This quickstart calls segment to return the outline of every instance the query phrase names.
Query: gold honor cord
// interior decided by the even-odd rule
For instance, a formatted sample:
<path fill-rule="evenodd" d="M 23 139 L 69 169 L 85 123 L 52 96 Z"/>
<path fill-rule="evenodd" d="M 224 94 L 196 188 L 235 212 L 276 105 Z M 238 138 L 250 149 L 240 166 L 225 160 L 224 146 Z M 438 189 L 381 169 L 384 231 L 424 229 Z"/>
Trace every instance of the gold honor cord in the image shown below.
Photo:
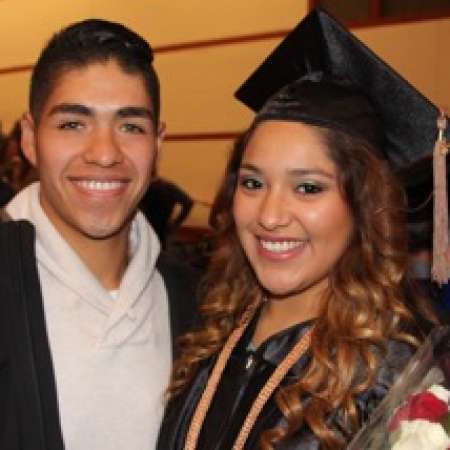
<path fill-rule="evenodd" d="M 231 333 L 218 357 L 217 361 L 209 378 L 205 389 L 202 395 L 192 418 L 185 443 L 184 450 L 196 450 L 198 440 L 202 426 L 226 365 L 232 352 L 245 330 L 252 316 L 254 311 L 247 311 L 247 316 L 235 330 Z M 249 435 L 256 421 L 264 406 L 284 378 L 287 373 L 308 349 L 310 345 L 313 327 L 311 327 L 303 336 L 278 366 L 260 391 L 252 405 L 235 442 L 233 446 L 233 450 L 242 450 Z"/>

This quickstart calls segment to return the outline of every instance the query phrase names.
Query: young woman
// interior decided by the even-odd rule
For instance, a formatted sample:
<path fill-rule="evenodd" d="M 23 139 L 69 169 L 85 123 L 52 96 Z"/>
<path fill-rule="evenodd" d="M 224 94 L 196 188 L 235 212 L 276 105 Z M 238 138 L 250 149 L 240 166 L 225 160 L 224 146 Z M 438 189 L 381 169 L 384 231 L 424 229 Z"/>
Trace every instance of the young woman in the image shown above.
<path fill-rule="evenodd" d="M 381 400 L 414 351 L 418 336 L 412 315 L 407 306 L 407 235 L 404 222 L 405 208 L 403 193 L 377 145 L 380 129 L 370 103 L 366 97 L 340 80 L 311 74 L 285 87 L 267 102 L 257 115 L 251 127 L 236 144 L 212 212 L 212 218 L 219 236 L 206 281 L 205 297 L 200 309 L 202 321 L 199 329 L 183 337 L 181 355 L 175 365 L 169 391 L 169 403 L 159 442 L 159 450 L 302 449 L 342 449 Z"/>

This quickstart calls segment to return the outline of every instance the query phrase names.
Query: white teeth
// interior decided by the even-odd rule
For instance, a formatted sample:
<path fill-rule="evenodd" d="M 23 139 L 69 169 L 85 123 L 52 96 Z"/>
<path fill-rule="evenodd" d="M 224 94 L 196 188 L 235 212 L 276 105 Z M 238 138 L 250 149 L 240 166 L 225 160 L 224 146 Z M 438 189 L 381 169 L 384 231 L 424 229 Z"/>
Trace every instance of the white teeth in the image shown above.
<path fill-rule="evenodd" d="M 303 242 L 301 241 L 269 241 L 263 240 L 261 239 L 260 241 L 263 248 L 269 251 L 282 253 L 297 248 L 303 244 Z"/>
<path fill-rule="evenodd" d="M 87 190 L 92 190 L 103 191 L 114 190 L 119 188 L 122 186 L 122 182 L 118 181 L 105 181 L 85 180 L 80 180 L 76 182 L 79 186 Z"/>

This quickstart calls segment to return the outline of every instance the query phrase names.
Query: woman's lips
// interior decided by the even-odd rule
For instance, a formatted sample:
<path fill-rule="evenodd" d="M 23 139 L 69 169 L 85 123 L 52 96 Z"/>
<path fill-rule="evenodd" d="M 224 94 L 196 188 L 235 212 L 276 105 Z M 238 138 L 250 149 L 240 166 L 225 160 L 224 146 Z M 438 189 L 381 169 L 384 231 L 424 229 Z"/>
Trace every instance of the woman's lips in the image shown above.
<path fill-rule="evenodd" d="M 295 257 L 304 251 L 307 241 L 307 240 L 294 239 L 290 238 L 257 238 L 259 251 L 262 256 L 270 259 L 281 260 L 289 259 Z"/>

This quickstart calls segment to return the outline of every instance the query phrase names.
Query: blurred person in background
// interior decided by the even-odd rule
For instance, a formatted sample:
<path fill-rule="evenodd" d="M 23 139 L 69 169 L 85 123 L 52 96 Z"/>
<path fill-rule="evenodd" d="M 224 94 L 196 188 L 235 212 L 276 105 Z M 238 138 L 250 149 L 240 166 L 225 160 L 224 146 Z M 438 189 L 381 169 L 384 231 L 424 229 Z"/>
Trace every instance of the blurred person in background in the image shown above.
<path fill-rule="evenodd" d="M 23 153 L 21 141 L 21 126 L 20 121 L 17 121 L 10 132 L 7 137 L 6 144 L 1 156 L 0 167 L 2 181 L 6 182 L 12 188 L 13 192 L 17 192 L 37 180 L 38 177 L 36 169 L 27 159 Z"/>

